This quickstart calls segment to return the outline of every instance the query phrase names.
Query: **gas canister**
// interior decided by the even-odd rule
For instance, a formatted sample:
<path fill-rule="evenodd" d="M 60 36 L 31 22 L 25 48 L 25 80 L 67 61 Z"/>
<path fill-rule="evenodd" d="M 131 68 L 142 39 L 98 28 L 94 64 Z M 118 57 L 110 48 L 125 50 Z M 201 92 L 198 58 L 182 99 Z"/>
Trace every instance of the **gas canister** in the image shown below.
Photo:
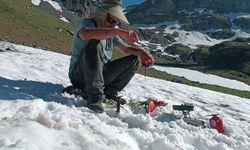
<path fill-rule="evenodd" d="M 224 128 L 223 122 L 221 118 L 221 116 L 220 118 L 217 114 L 213 114 L 215 115 L 212 115 L 212 119 L 211 117 L 209 121 L 211 126 L 211 127 L 215 129 L 220 133 L 224 133 L 225 129 Z"/>

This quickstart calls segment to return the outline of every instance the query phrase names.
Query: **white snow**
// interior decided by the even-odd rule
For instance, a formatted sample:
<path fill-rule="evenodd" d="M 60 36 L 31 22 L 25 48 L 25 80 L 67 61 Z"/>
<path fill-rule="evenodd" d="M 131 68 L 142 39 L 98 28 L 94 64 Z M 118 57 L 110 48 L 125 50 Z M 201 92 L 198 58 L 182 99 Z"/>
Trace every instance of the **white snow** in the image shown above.
<path fill-rule="evenodd" d="M 180 35 L 176 38 L 175 37 L 176 42 L 174 43 L 178 43 L 189 46 L 191 48 L 197 48 L 198 45 L 203 45 L 212 46 L 216 44 L 218 44 L 224 41 L 232 40 L 238 37 L 249 38 L 250 36 L 250 34 L 239 29 L 233 29 L 231 30 L 235 32 L 235 36 L 231 37 L 233 38 L 223 39 L 224 40 L 220 39 L 220 40 L 212 38 L 205 34 L 206 32 L 205 30 L 204 33 L 197 31 L 187 31 L 181 30 L 177 28 L 178 29 L 171 29 L 172 26 L 178 27 L 178 23 L 177 25 L 172 25 L 165 28 L 165 32 L 163 33 L 168 33 L 172 34 L 175 32 L 176 32 Z"/>
<path fill-rule="evenodd" d="M 56 0 L 58 1 L 50 0 L 31 0 L 31 1 L 34 5 L 39 6 L 41 2 L 42 1 L 47 2 L 53 7 L 57 10 L 61 12 L 62 12 L 62 7 L 61 9 L 60 3 L 61 3 L 63 2 Z"/>
<path fill-rule="evenodd" d="M 141 25 L 141 27 L 139 28 L 146 29 L 154 29 L 157 27 L 159 27 L 164 25 L 168 26 L 165 29 L 164 33 L 166 33 L 173 34 L 174 32 L 178 33 L 178 37 L 174 39 L 177 41 L 173 43 L 180 43 L 184 45 L 186 45 L 192 48 L 196 48 L 198 44 L 199 45 L 206 45 L 211 46 L 219 43 L 226 40 L 219 40 L 211 38 L 207 35 L 197 31 L 185 31 L 180 29 L 181 25 L 177 22 L 161 22 L 163 23 L 148 25 Z M 240 37 L 240 34 L 239 35 Z"/>
<path fill-rule="evenodd" d="M 31 0 L 31 1 L 34 5 L 39 6 L 41 1 L 42 0 Z"/>
<path fill-rule="evenodd" d="M 226 16 L 232 21 L 238 18 L 242 17 L 249 18 L 250 16 L 248 13 L 229 13 L 225 14 L 222 14 Z"/>
<path fill-rule="evenodd" d="M 231 30 L 233 31 L 237 34 L 233 37 L 241 37 L 246 38 L 250 38 L 250 33 L 245 32 L 240 29 L 235 29 Z"/>
<path fill-rule="evenodd" d="M 174 43 L 179 43 L 185 45 L 186 45 L 192 48 L 196 48 L 197 45 L 206 45 L 211 46 L 222 42 L 224 40 L 219 40 L 211 38 L 207 35 L 197 31 L 187 31 L 181 30 L 177 28 L 178 29 L 171 29 L 171 27 L 176 26 L 178 27 L 178 23 L 177 25 L 169 26 L 165 28 L 165 32 L 163 33 L 167 33 L 174 34 L 172 33 L 176 32 L 180 35 L 176 38 L 175 37 L 176 42 Z"/>
<path fill-rule="evenodd" d="M 212 85 L 216 85 L 229 88 L 241 90 L 250 91 L 250 86 L 242 82 L 241 82 L 234 80 L 227 79 L 225 78 L 210 74 L 206 74 L 198 71 L 181 68 L 171 67 L 159 66 L 155 66 L 152 68 L 162 71 L 164 71 L 172 75 L 183 77 L 191 81 L 195 81 L 201 83 L 211 84 Z"/>
<path fill-rule="evenodd" d="M 195 149 L 204 150 L 213 150 L 217 149 L 224 150 L 235 149 L 246 150 L 250 149 L 250 100 L 248 99 L 197 88 L 189 86 L 147 77 L 145 83 L 145 77 L 141 75 L 136 74 L 132 80 L 120 94 L 120 95 L 129 100 L 134 99 L 142 101 L 147 97 L 154 97 L 165 101 L 169 103 L 167 107 L 158 108 L 153 116 L 146 114 L 143 109 L 136 108 L 125 105 L 118 116 L 113 108 L 105 108 L 105 112 L 101 114 L 96 114 L 84 107 L 74 108 L 56 102 L 66 99 L 75 99 L 67 94 L 61 95 L 60 92 L 64 87 L 70 84 L 67 74 L 69 62 L 69 56 L 64 55 L 42 50 L 4 42 L 0 42 L 0 119 L 0 149 L 9 149 L 32 150 L 44 149 L 49 150 L 59 149 L 66 150 L 70 149 L 79 150 L 90 150 L 94 149 L 115 150 L 176 150 L 180 149 L 191 150 Z M 206 121 L 210 117 L 205 115 L 218 113 L 222 117 L 226 130 L 225 134 L 219 134 L 215 129 L 195 127 L 187 124 L 181 120 L 171 121 L 172 113 L 179 113 L 177 112 L 172 112 L 172 105 L 185 103 L 183 102 L 193 103 L 195 106 L 195 111 L 191 112 L 191 116 L 202 119 Z"/>
<path fill-rule="evenodd" d="M 62 9 L 59 3 L 55 1 L 49 0 L 44 0 L 42 1 L 46 1 L 51 4 L 51 6 L 55 8 L 57 10 L 61 12 L 62 12 Z"/>
<path fill-rule="evenodd" d="M 65 17 L 61 16 L 60 19 L 65 22 L 69 23 L 69 22 Z"/>
<path fill-rule="evenodd" d="M 250 14 L 245 15 L 239 16 L 240 17 L 246 18 L 250 18 Z"/>
<path fill-rule="evenodd" d="M 154 29 L 158 28 L 162 26 L 166 26 L 164 33 L 166 33 L 173 34 L 174 32 L 178 33 L 178 37 L 175 38 L 176 43 L 175 41 L 173 44 L 178 43 L 188 46 L 191 48 L 197 48 L 198 45 L 203 45 L 212 46 L 221 42 L 226 41 L 232 40 L 238 37 L 249 38 L 250 36 L 250 32 L 246 30 L 242 30 L 238 27 L 233 24 L 232 31 L 236 33 L 235 36 L 232 37 L 227 39 L 222 39 L 220 40 L 209 37 L 206 33 L 209 32 L 214 32 L 215 30 L 213 29 L 205 31 L 188 31 L 182 30 L 180 29 L 181 25 L 177 22 L 176 21 L 174 22 L 163 22 L 156 24 L 143 25 L 139 25 L 141 29 Z M 231 14 L 223 14 L 226 16 L 232 21 L 238 17 L 249 17 L 249 14 L 243 13 L 235 13 Z M 158 47 L 158 49 L 164 49 L 166 48 Z"/>

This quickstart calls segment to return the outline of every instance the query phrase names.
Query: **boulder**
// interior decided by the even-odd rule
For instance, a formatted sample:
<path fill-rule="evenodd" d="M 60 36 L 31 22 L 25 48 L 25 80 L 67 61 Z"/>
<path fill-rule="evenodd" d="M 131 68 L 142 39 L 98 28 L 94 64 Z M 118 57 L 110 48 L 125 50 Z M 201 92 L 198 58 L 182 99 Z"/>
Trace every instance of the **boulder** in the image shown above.
<path fill-rule="evenodd" d="M 234 20 L 233 21 L 234 24 L 241 27 L 243 29 L 250 29 L 250 18 L 245 17 L 242 17 L 238 18 Z"/>
<path fill-rule="evenodd" d="M 212 12 L 199 12 L 192 14 L 189 16 L 185 17 L 183 21 L 180 23 L 184 23 L 183 24 L 181 28 L 188 31 L 195 30 L 201 30 L 214 29 L 231 28 L 232 25 L 229 19 L 229 18 L 226 17 L 220 14 Z"/>
<path fill-rule="evenodd" d="M 161 31 L 157 29 L 138 29 L 140 37 L 144 40 L 146 40 L 152 43 L 158 44 L 162 44 L 160 45 L 164 46 L 168 45 L 176 41 L 174 39 L 175 37 L 171 35 L 173 34 L 165 34 Z"/>
<path fill-rule="evenodd" d="M 229 29 L 221 29 L 223 30 L 219 30 L 214 32 L 210 32 L 206 33 L 212 38 L 219 39 L 225 39 L 230 38 L 234 36 L 235 36 L 236 33 Z"/>
<path fill-rule="evenodd" d="M 76 12 L 79 16 L 84 17 L 88 17 L 91 11 L 94 10 L 95 6 L 99 5 L 97 4 L 102 0 L 64 0 L 63 3 L 64 6 L 71 11 Z"/>
<path fill-rule="evenodd" d="M 126 15 L 130 23 L 135 24 L 156 24 L 161 22 L 174 20 L 175 16 L 175 7 L 174 3 L 170 0 L 158 0 L 155 2 L 153 4 L 151 0 L 146 0 L 145 2 L 130 9 L 128 9 Z"/>
<path fill-rule="evenodd" d="M 179 55 L 180 58 L 182 62 L 187 62 L 189 58 L 189 55 L 194 51 L 191 48 L 182 44 L 174 44 L 172 45 L 167 47 L 164 51 L 165 52 L 172 55 Z"/>

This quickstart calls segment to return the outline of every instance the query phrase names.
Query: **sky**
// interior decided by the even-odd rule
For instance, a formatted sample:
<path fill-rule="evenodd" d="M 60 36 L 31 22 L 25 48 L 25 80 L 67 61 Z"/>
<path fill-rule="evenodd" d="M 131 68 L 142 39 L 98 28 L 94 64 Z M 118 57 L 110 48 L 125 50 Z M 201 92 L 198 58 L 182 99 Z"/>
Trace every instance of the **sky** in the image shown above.
<path fill-rule="evenodd" d="M 55 9 L 56 7 L 56 10 L 62 11 L 60 6 L 59 6 L 57 2 L 50 0 L 31 0 L 31 2 L 35 5 L 39 5 L 41 1 L 48 1 Z M 145 1 L 146 0 L 123 0 L 123 7 L 127 7 L 131 5 L 139 4 Z"/>
<path fill-rule="evenodd" d="M 127 7 L 131 5 L 139 4 L 145 1 L 146 0 L 123 0 L 123 3 L 124 7 Z"/>
<path fill-rule="evenodd" d="M 57 149 L 66 150 L 72 149 L 77 150 L 91 150 L 95 149 L 114 150 L 166 150 L 191 150 L 195 149 L 202 150 L 212 150 L 216 149 L 225 150 L 235 149 L 244 150 L 250 149 L 250 99 L 243 98 L 171 82 L 136 74 L 131 81 L 119 95 L 131 102 L 145 101 L 150 97 L 167 102 L 169 104 L 164 107 L 158 107 L 152 115 L 146 114 L 144 107 L 137 105 L 124 105 L 121 110 L 120 114 L 116 114 L 114 106 L 106 105 L 105 112 L 101 114 L 97 114 L 84 107 L 75 107 L 70 105 L 70 102 L 82 100 L 71 95 L 65 94 L 61 94 L 61 90 L 70 84 L 67 74 L 70 56 L 65 55 L 24 46 L 5 42 L 0 42 L 0 121 L 0 149 L 38 150 L 40 149 L 53 150 Z M 187 124 L 181 119 L 176 119 L 175 115 L 180 115 L 180 112 L 172 110 L 172 105 L 178 105 L 184 103 L 192 103 L 195 108 L 190 114 L 192 118 L 201 119 L 206 123 L 207 128 L 196 127 Z M 225 128 L 225 133 L 218 133 L 217 130 L 211 128 L 208 121 L 212 114 L 219 114 L 223 121 Z M 218 80 L 216 76 L 213 76 L 214 80 Z M 221 85 L 226 84 L 221 81 Z"/>

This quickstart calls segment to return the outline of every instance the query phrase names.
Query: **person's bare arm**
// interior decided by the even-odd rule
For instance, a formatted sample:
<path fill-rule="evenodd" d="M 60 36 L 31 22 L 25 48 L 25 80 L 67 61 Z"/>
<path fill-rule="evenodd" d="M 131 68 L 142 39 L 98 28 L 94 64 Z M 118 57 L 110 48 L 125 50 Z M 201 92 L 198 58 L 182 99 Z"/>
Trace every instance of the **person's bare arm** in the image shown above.
<path fill-rule="evenodd" d="M 124 44 L 118 46 L 118 47 L 121 52 L 127 55 L 132 55 L 140 57 L 140 53 L 142 53 L 139 51 L 143 51 L 141 49 L 130 47 L 126 45 L 122 45 Z"/>
<path fill-rule="evenodd" d="M 79 37 L 84 40 L 92 40 L 90 39 L 102 40 L 114 37 L 114 36 L 118 36 L 120 37 L 129 43 L 131 43 L 131 44 L 138 41 L 138 36 L 135 32 L 131 30 L 127 30 L 116 28 L 82 28 L 79 32 Z"/>
<path fill-rule="evenodd" d="M 79 33 L 80 38 L 84 40 L 92 40 L 90 39 L 102 40 L 114 37 L 115 36 L 117 36 L 117 29 L 104 28 L 100 29 L 96 28 L 84 28 L 80 30 Z"/>
<path fill-rule="evenodd" d="M 128 55 L 132 55 L 136 56 L 140 58 L 142 64 L 145 65 L 153 65 L 155 62 L 154 58 L 150 53 L 145 50 L 138 48 L 130 47 L 126 45 L 120 45 L 118 46 L 119 50 Z"/>

